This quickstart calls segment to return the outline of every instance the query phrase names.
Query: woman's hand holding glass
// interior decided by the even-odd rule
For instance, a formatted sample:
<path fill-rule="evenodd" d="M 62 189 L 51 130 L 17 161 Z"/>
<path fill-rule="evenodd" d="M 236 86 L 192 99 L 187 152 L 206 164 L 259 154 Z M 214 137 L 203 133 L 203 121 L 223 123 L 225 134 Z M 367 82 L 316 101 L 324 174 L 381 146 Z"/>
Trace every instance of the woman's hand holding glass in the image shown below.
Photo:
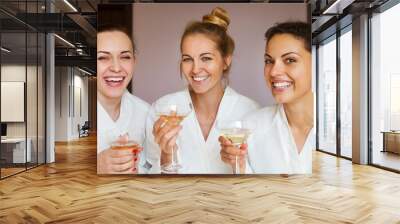
<path fill-rule="evenodd" d="M 177 173 L 181 166 L 178 160 L 178 146 L 177 142 L 179 133 L 182 128 L 180 124 L 183 120 L 192 110 L 191 105 L 183 102 L 170 102 L 166 104 L 157 104 L 155 107 L 155 111 L 159 118 L 155 123 L 153 127 L 153 134 L 156 142 L 159 146 L 161 150 L 161 154 L 160 163 L 162 173 Z"/>
<path fill-rule="evenodd" d="M 126 134 L 122 136 L 119 136 L 111 145 L 110 149 L 105 150 L 98 154 L 98 170 L 100 174 L 138 174 L 139 153 L 143 150 L 142 149 L 139 144 L 133 140 L 130 140 L 128 135 Z"/>
<path fill-rule="evenodd" d="M 164 117 L 160 117 L 155 123 L 153 127 L 153 133 L 155 140 L 155 141 L 159 146 L 161 150 L 161 166 L 164 166 L 173 163 L 173 153 L 177 150 L 177 146 L 176 142 L 178 137 L 179 132 L 182 128 L 179 124 L 179 123 L 172 122 L 168 122 L 168 120 Z"/>
<path fill-rule="evenodd" d="M 217 127 L 222 135 L 219 138 L 221 149 L 220 153 L 222 162 L 223 161 L 226 163 L 231 165 L 235 174 L 241 174 L 245 173 L 246 167 L 247 144 L 246 143 L 247 139 L 251 133 L 251 129 L 255 126 L 248 122 L 238 121 L 232 120 L 234 121 L 217 121 Z"/>
<path fill-rule="evenodd" d="M 246 159 L 248 147 L 246 143 L 244 143 L 239 146 L 235 145 L 228 139 L 223 136 L 220 136 L 218 140 L 219 140 L 221 148 L 220 154 L 221 158 L 222 161 L 232 166 L 232 168 L 235 174 L 244 174 L 246 169 Z M 238 166 L 238 171 L 236 171 L 236 170 Z"/>

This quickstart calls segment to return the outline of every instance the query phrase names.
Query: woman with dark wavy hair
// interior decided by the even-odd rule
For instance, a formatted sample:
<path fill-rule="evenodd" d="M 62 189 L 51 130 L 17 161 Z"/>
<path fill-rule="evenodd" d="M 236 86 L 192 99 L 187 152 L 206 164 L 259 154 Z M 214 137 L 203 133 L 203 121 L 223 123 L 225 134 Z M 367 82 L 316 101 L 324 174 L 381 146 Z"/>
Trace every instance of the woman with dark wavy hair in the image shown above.
<path fill-rule="evenodd" d="M 221 157 L 224 162 L 233 165 L 235 161 L 235 157 L 239 156 L 245 169 L 249 172 L 258 173 L 291 174 L 304 174 L 312 172 L 312 151 L 315 146 L 314 142 L 313 123 L 314 118 L 313 113 L 312 73 L 311 38 L 311 30 L 309 24 L 301 22 L 284 22 L 271 27 L 265 34 L 266 44 L 264 58 L 265 62 L 264 75 L 267 85 L 270 89 L 277 105 L 261 109 L 246 116 L 244 120 L 257 124 L 247 145 L 238 150 L 231 145 L 229 141 L 221 137 Z M 245 162 L 247 156 L 247 165 Z"/>

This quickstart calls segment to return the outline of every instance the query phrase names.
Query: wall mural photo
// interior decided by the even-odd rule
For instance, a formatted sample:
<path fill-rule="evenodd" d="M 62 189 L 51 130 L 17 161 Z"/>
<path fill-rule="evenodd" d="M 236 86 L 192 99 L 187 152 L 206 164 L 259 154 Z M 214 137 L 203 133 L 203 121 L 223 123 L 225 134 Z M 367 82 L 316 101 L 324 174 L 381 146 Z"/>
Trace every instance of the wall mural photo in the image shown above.
<path fill-rule="evenodd" d="M 312 170 L 312 152 L 315 148 L 314 115 L 314 99 L 312 88 L 311 28 L 307 4 L 272 4 L 186 3 L 140 4 L 131 4 L 130 13 L 120 11 L 126 17 L 131 17 L 131 21 L 117 21 L 109 18 L 118 11 L 111 7 L 110 14 L 105 10 L 99 10 L 97 42 L 97 174 L 294 174 L 310 174 Z"/>

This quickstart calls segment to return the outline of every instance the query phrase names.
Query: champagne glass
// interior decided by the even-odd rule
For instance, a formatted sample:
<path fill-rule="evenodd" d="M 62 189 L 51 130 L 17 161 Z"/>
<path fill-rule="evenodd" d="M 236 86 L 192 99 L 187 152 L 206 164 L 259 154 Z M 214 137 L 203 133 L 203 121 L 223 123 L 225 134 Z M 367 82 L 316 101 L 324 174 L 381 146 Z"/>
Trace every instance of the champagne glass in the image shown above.
<path fill-rule="evenodd" d="M 166 123 L 171 123 L 176 126 L 180 124 L 187 115 L 189 115 L 192 110 L 192 106 L 188 103 L 178 102 L 167 102 L 169 103 L 157 104 L 155 106 L 155 111 L 158 116 L 166 121 Z M 178 146 L 172 149 L 171 157 L 171 163 L 169 164 L 161 165 L 161 171 L 168 174 L 177 173 L 182 167 L 179 162 L 179 158 L 178 154 L 179 150 L 179 144 L 175 144 Z M 177 141 L 179 141 L 179 137 L 178 139 Z"/>
<path fill-rule="evenodd" d="M 127 133 L 120 135 L 117 137 L 114 136 L 114 140 L 110 143 L 111 149 L 111 150 L 122 151 L 120 150 L 125 150 L 130 152 L 136 157 L 140 152 L 141 147 L 137 140 L 131 136 Z M 138 171 L 138 169 L 137 165 L 139 162 L 138 160 L 136 164 L 136 165 L 132 169 L 133 172 Z M 133 159 L 132 163 L 134 163 L 135 165 L 135 160 Z"/>
<path fill-rule="evenodd" d="M 224 121 L 218 121 L 217 123 L 217 127 L 220 131 L 221 136 L 231 141 L 232 145 L 238 149 L 239 150 L 240 150 L 240 146 L 245 143 L 246 143 L 247 139 L 251 133 L 251 129 L 252 127 L 250 123 L 249 122 L 245 122 L 238 120 L 228 120 Z M 238 156 L 236 156 L 235 160 L 235 164 L 234 173 L 237 174 L 241 174 L 240 170 Z"/>

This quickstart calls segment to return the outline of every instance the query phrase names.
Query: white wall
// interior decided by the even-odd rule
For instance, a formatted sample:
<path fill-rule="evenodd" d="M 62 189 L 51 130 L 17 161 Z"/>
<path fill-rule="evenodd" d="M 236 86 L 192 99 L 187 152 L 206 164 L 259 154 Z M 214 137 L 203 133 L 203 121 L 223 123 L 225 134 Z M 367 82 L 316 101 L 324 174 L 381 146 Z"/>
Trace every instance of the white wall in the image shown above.
<path fill-rule="evenodd" d="M 1 65 L 1 81 L 11 81 L 26 82 L 25 78 L 27 72 L 29 74 L 36 73 L 36 67 L 30 66 L 25 67 L 25 65 L 11 64 L 7 65 Z M 7 137 L 25 137 L 25 122 L 7 122 Z M 33 102 L 32 98 L 36 98 L 36 89 L 32 89 L 28 88 L 27 98 L 27 103 Z M 28 121 L 30 122 L 34 120 L 36 121 L 36 114 L 28 113 Z M 36 85 L 36 81 L 33 83 L 31 79 L 29 85 Z M 1 108 L 1 110 L 6 110 L 10 108 Z M 36 104 L 30 105 L 36 108 Z M 29 90 L 33 90 L 35 92 L 30 92 Z M 33 125 L 28 125 L 28 128 L 32 126 Z M 35 115 L 32 118 L 31 115 Z M 29 135 L 29 129 L 28 132 Z"/>
<path fill-rule="evenodd" d="M 26 70 L 25 66 L 19 65 L 15 64 L 17 65 L 2 65 L 1 68 L 1 80 L 4 81 L 18 81 L 25 82 L 25 78 Z M 7 137 L 25 137 L 25 123 L 23 122 L 14 122 L 10 123 L 7 123 Z M 7 108 L 1 108 L 1 110 L 7 110 Z M 28 70 L 30 69 L 28 66 Z"/>
<path fill-rule="evenodd" d="M 21 65 L 15 64 L 14 65 L 10 64 L 11 65 L 2 65 L 1 68 L 1 80 L 4 81 L 20 81 L 25 82 L 25 75 L 26 73 L 25 68 L 26 70 L 25 65 Z M 30 70 L 33 68 L 29 66 L 28 67 L 27 69 Z"/>
<path fill-rule="evenodd" d="M 227 10 L 231 19 L 231 24 L 228 29 L 228 33 L 232 36 L 236 44 L 231 71 L 229 75 L 230 83 L 233 88 L 244 95 L 248 96 L 263 105 L 270 105 L 274 103 L 269 89 L 267 89 L 263 74 L 265 41 L 264 34 L 268 28 L 276 23 L 291 20 L 307 21 L 307 12 L 306 4 L 282 4 L 276 3 L 272 4 L 224 3 L 203 3 L 199 4 L 191 3 L 165 3 L 155 4 L 139 3 L 133 5 L 133 34 L 138 50 L 138 61 L 133 80 L 133 93 L 146 101 L 151 102 L 165 94 L 178 91 L 185 87 L 179 73 L 180 49 L 180 39 L 186 25 L 192 20 L 201 20 L 202 16 L 210 12 L 215 6 L 220 6 Z"/>
<path fill-rule="evenodd" d="M 70 81 L 69 80 L 69 69 L 66 67 L 56 67 L 55 70 L 55 141 L 68 141 L 68 120 L 69 114 L 68 110 L 69 106 L 68 100 L 69 100 L 68 90 Z"/>
<path fill-rule="evenodd" d="M 55 141 L 69 141 L 78 138 L 78 124 L 83 125 L 84 122 L 88 120 L 88 78 L 82 76 L 82 74 L 79 70 L 69 67 L 56 67 L 55 84 L 55 131 Z M 80 114 L 79 105 L 81 105 L 82 112 Z"/>

